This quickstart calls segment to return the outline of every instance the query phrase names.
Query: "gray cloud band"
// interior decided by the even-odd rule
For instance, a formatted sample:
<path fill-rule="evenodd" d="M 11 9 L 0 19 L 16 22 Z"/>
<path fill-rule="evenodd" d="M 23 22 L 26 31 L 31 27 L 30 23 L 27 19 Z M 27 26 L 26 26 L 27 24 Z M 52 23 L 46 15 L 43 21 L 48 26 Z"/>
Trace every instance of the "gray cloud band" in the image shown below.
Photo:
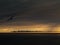
<path fill-rule="evenodd" d="M 1 7 L 0 7 L 0 20 L 5 21 L 5 18 L 7 22 L 7 19 L 9 19 L 9 20 L 12 19 L 13 17 L 17 17 L 15 18 L 16 19 L 15 21 L 19 20 L 18 21 L 23 21 L 26 20 L 26 21 L 35 21 L 35 22 L 38 21 L 39 23 L 42 20 L 43 22 L 59 22 L 59 19 L 60 19 L 60 15 L 59 15 L 60 13 L 59 13 L 60 12 L 60 8 L 59 8 L 60 6 L 59 5 L 60 5 L 60 1 L 59 0 L 2 0 L 0 1 L 1 3 L 0 5 Z M 10 17 L 8 18 L 8 17 Z M 11 18 L 9 19 L 9 18 Z"/>

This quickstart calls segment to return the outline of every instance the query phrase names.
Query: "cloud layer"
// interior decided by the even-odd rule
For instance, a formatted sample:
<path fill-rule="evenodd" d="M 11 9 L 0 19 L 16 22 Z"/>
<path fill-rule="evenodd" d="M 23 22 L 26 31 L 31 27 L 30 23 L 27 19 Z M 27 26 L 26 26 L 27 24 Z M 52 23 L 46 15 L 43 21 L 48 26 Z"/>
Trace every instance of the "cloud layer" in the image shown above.
<path fill-rule="evenodd" d="M 0 5 L 1 7 L 0 7 L 0 22 L 2 24 L 2 21 L 4 23 L 6 22 L 6 23 L 10 23 L 7 20 L 12 17 L 13 18 L 12 21 L 10 20 L 10 22 L 14 22 L 15 21 L 15 22 L 24 22 L 25 21 L 26 22 L 30 21 L 30 22 L 37 22 L 38 24 L 39 22 L 44 22 L 45 23 L 45 22 L 49 22 L 50 23 L 50 22 L 54 22 L 55 23 L 55 22 L 58 22 L 59 23 L 60 21 L 59 20 L 60 20 L 60 1 L 59 0 L 2 0 L 0 1 Z M 13 17 L 12 16 L 13 16 Z"/>

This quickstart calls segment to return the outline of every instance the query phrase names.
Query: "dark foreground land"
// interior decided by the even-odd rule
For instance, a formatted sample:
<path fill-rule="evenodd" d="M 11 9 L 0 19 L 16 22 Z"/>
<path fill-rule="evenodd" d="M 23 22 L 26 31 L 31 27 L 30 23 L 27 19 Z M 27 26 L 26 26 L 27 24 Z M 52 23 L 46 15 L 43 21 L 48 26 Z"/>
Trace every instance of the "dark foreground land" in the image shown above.
<path fill-rule="evenodd" d="M 49 45 L 56 44 L 58 45 L 60 42 L 60 35 L 56 33 L 57 34 L 54 34 L 50 33 L 52 34 L 46 33 L 37 33 L 39 34 L 35 33 L 0 33 L 0 44 L 4 45 L 2 44 L 10 45 L 8 44 L 12 44 L 16 45 L 14 44 L 21 45 L 36 45 L 34 44 L 38 45 L 42 45 L 45 44 L 43 45 L 49 44 L 47 45 L 51 44 Z"/>

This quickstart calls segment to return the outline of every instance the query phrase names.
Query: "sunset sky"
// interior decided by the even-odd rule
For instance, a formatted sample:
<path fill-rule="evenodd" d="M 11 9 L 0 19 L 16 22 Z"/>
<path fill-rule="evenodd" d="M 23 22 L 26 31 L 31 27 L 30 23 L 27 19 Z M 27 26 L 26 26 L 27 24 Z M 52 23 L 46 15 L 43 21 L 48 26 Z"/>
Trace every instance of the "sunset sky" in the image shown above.
<path fill-rule="evenodd" d="M 41 31 L 47 31 L 50 30 L 48 31 L 52 30 L 56 32 L 56 31 L 59 32 L 60 32 L 60 0 L 0 0 L 0 32 L 9 32 L 15 30 L 29 30 L 36 31 L 34 30 Z"/>

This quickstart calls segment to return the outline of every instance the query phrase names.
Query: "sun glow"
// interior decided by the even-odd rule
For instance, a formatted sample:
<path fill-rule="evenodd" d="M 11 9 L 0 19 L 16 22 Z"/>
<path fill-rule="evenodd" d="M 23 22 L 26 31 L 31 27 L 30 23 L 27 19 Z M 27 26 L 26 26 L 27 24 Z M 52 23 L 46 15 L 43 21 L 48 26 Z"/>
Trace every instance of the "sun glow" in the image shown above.
<path fill-rule="evenodd" d="M 6 26 L 0 27 L 0 32 L 6 32 L 19 31 L 32 31 L 45 32 L 49 32 L 50 29 L 52 31 L 50 32 L 60 33 L 60 25 L 58 25 L 55 27 L 50 27 L 53 25 L 51 24 L 52 25 L 48 24 L 40 24 L 38 25 L 33 25 L 21 26 Z M 51 29 L 52 28 L 54 29 Z"/>

